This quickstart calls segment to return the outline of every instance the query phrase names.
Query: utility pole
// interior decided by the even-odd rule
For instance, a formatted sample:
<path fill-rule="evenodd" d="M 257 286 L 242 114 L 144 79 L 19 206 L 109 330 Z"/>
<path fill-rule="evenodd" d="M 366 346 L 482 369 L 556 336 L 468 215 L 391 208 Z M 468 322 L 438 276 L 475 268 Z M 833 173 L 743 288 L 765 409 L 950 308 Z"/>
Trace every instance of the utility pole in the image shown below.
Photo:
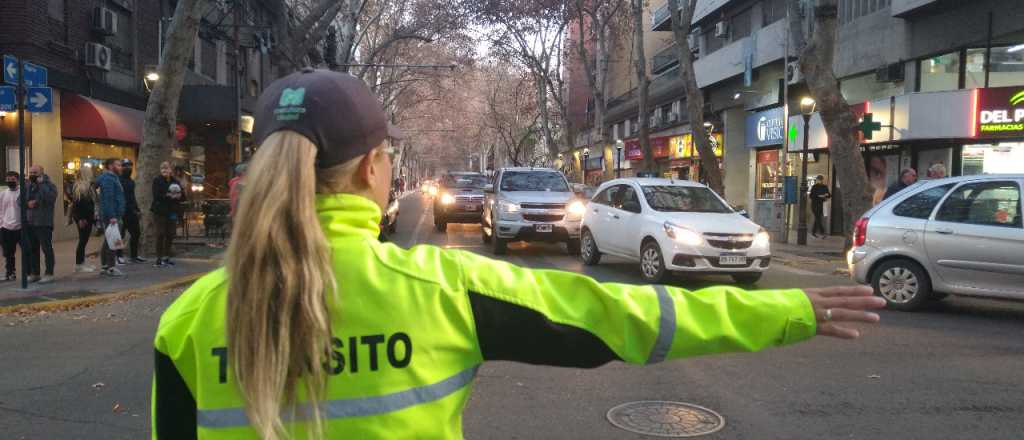
<path fill-rule="evenodd" d="M 243 78 L 243 72 L 241 51 L 240 30 L 241 20 L 242 16 L 241 11 L 245 0 L 235 0 L 234 15 L 234 42 L 235 64 L 233 74 L 235 82 L 235 139 L 236 143 L 235 148 L 235 163 L 242 162 L 243 157 L 241 117 L 241 86 Z"/>

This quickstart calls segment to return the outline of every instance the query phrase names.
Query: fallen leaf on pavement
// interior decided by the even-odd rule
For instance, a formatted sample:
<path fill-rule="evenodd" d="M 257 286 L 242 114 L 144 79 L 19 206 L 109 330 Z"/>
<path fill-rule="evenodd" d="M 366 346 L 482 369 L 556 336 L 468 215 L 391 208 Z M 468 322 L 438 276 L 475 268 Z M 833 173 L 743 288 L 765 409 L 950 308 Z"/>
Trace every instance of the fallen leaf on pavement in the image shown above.
<path fill-rule="evenodd" d="M 122 413 L 126 411 L 127 410 L 118 403 L 115 403 L 115 404 L 112 409 L 112 412 L 117 413 Z"/>
<path fill-rule="evenodd" d="M 874 379 L 878 379 L 882 376 L 878 375 L 876 375 L 872 374 L 874 375 L 869 375 L 868 378 Z"/>
<path fill-rule="evenodd" d="M 105 384 L 102 382 L 98 382 L 94 384 L 93 383 L 92 388 L 99 390 L 105 387 Z"/>

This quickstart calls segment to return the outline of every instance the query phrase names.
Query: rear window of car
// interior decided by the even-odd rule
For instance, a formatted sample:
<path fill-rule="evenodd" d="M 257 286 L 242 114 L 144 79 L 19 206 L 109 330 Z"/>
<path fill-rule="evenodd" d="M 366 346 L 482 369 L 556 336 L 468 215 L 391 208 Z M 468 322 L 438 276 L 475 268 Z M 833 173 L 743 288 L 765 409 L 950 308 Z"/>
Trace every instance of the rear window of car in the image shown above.
<path fill-rule="evenodd" d="M 949 184 L 929 189 L 914 195 L 897 205 L 893 210 L 893 214 L 898 216 L 921 219 L 928 219 L 941 199 L 946 195 L 953 185 Z"/>

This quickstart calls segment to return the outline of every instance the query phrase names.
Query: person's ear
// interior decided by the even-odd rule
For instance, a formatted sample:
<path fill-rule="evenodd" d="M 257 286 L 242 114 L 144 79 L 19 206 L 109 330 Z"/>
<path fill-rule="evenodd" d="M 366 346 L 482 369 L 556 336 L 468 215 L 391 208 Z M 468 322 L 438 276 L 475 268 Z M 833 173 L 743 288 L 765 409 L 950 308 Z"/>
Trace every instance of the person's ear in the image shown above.
<path fill-rule="evenodd" d="M 360 162 L 356 175 L 357 183 L 364 188 L 372 186 L 375 181 L 376 176 L 380 173 L 380 157 L 382 154 L 378 149 L 374 149 L 364 155 Z"/>

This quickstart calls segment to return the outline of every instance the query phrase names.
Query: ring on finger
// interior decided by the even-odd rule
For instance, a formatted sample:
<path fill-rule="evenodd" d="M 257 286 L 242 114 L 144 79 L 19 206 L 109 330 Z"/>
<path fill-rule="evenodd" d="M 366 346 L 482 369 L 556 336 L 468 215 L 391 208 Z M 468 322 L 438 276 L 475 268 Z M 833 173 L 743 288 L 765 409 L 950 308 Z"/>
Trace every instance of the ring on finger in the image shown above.
<path fill-rule="evenodd" d="M 830 307 L 829 309 L 825 309 L 823 319 L 825 321 L 831 321 L 832 319 L 832 310 Z"/>

